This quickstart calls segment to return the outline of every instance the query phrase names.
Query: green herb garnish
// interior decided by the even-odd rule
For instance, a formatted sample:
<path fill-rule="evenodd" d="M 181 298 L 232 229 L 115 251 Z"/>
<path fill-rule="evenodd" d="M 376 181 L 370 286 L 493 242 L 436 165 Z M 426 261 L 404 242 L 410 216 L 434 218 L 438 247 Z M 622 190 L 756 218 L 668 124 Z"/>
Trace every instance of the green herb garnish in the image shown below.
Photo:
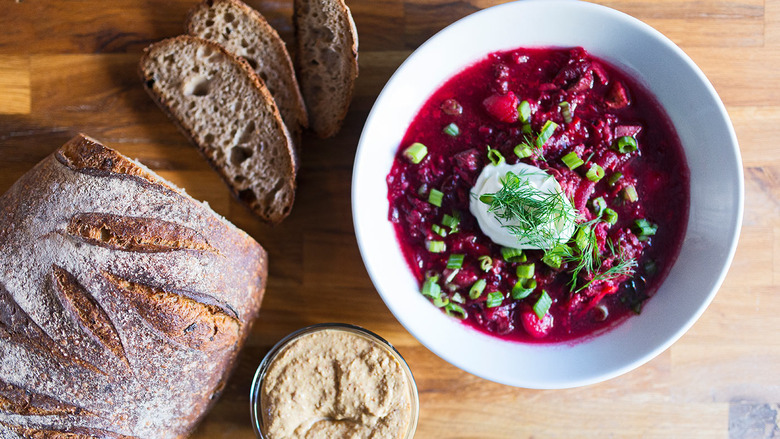
<path fill-rule="evenodd" d="M 543 126 L 536 140 L 536 145 L 538 149 L 541 149 L 546 143 L 552 135 L 554 131 L 558 128 L 558 124 L 552 121 L 548 120 Z"/>
<path fill-rule="evenodd" d="M 455 303 L 449 302 L 444 308 L 446 313 L 451 316 L 458 318 L 462 320 L 468 317 L 467 313 L 463 307 Z"/>
<path fill-rule="evenodd" d="M 531 110 L 529 102 L 527 100 L 523 100 L 518 107 L 518 120 L 522 123 L 526 124 L 530 123 L 531 114 Z"/>
<path fill-rule="evenodd" d="M 404 150 L 403 155 L 410 161 L 415 164 L 418 164 L 424 159 L 428 152 L 427 148 L 423 143 L 416 142 Z"/>
<path fill-rule="evenodd" d="M 440 296 L 441 292 L 441 288 L 438 283 L 439 277 L 438 275 L 431 275 L 433 276 L 428 276 L 423 284 L 421 291 L 421 294 L 427 297 L 431 298 L 435 298 Z"/>
<path fill-rule="evenodd" d="M 460 130 L 458 126 L 454 123 L 451 123 L 444 127 L 443 132 L 448 135 L 452 137 L 456 137 L 460 134 Z"/>
<path fill-rule="evenodd" d="M 533 310 L 537 317 L 542 320 L 549 310 L 549 309 L 552 304 L 552 299 L 544 289 L 537 301 L 533 306 Z"/>
<path fill-rule="evenodd" d="M 598 283 L 624 276 L 632 276 L 637 266 L 637 260 L 633 258 L 625 258 L 621 257 L 619 248 L 616 250 L 611 240 L 607 240 L 607 247 L 612 256 L 614 256 L 613 263 L 608 269 L 601 271 L 601 267 L 595 270 L 596 274 L 586 283 L 575 291 L 574 292 L 580 291 L 595 283 Z"/>
<path fill-rule="evenodd" d="M 469 288 L 469 297 L 472 299 L 476 299 L 480 297 L 485 288 L 487 283 L 485 279 L 479 279 Z"/>
<path fill-rule="evenodd" d="M 501 305 L 503 301 L 504 297 L 502 293 L 497 291 L 493 291 L 495 292 L 488 293 L 486 300 L 486 307 L 491 308 L 496 307 Z"/>
<path fill-rule="evenodd" d="M 550 249 L 560 242 L 560 238 L 557 233 L 548 226 L 575 222 L 577 215 L 576 210 L 561 193 L 544 191 L 533 185 L 526 177 L 532 175 L 532 172 L 521 172 L 519 175 L 509 171 L 502 180 L 503 186 L 497 193 L 480 195 L 480 200 L 489 205 L 489 212 L 493 213 L 500 222 L 511 223 L 504 226 L 523 243 L 543 249 Z M 546 174 L 542 174 L 547 178 L 554 178 Z"/>
<path fill-rule="evenodd" d="M 491 163 L 495 166 L 505 163 L 505 159 L 501 153 L 496 149 L 491 148 L 488 144 L 487 149 L 488 149 L 487 156 Z"/>
<path fill-rule="evenodd" d="M 572 110 L 570 104 L 566 101 L 562 101 L 559 105 L 564 122 L 568 124 L 572 122 Z"/>
<path fill-rule="evenodd" d="M 429 193 L 428 200 L 429 203 L 435 206 L 440 207 L 441 207 L 443 199 L 444 194 L 440 191 L 436 189 L 431 189 Z"/>
<path fill-rule="evenodd" d="M 480 263 L 480 266 L 482 270 L 486 272 L 490 270 L 492 267 L 493 262 L 491 257 L 486 255 L 484 255 L 477 258 Z"/>
<path fill-rule="evenodd" d="M 446 268 L 451 269 L 458 269 L 462 267 L 465 254 L 451 254 L 449 256 Z"/>

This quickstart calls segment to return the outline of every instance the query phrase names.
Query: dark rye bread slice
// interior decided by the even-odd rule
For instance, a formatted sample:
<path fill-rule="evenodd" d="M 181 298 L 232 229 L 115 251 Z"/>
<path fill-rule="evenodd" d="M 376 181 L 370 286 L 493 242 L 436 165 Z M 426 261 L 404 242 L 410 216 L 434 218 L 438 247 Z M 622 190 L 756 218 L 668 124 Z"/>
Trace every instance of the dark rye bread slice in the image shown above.
<path fill-rule="evenodd" d="M 90 138 L 76 136 L 25 174 L 0 199 L 0 438 L 134 438 L 155 439 L 185 437 L 219 397 L 259 311 L 266 284 L 268 267 L 266 251 L 251 237 L 150 170 Z"/>
<path fill-rule="evenodd" d="M 294 0 L 294 23 L 297 40 L 297 60 L 302 93 L 310 115 L 310 126 L 317 135 L 324 138 L 334 136 L 340 129 L 346 116 L 352 97 L 355 79 L 358 75 L 358 34 L 350 11 L 343 0 Z"/>
<path fill-rule="evenodd" d="M 292 62 L 284 42 L 260 13 L 239 0 L 206 0 L 193 8 L 189 13 L 185 26 L 189 34 L 218 43 L 230 52 L 246 60 L 263 81 L 273 97 L 285 123 L 298 144 L 302 129 L 308 127 L 308 116 L 295 74 Z"/>
<path fill-rule="evenodd" d="M 200 150 L 210 163 L 221 175 L 235 196 L 265 221 L 277 224 L 290 213 L 294 199 L 296 185 L 297 159 L 290 135 L 270 94 L 249 65 L 217 44 L 197 37 L 184 35 L 154 43 L 146 49 L 139 65 L 144 85 L 149 94 Z"/>

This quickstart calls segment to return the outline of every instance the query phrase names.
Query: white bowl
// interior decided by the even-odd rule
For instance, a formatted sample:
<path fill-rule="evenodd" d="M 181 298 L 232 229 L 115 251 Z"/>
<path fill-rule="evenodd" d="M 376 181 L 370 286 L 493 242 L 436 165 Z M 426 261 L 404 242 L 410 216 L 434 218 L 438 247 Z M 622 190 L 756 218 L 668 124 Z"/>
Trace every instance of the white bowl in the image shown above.
<path fill-rule="evenodd" d="M 355 159 L 352 187 L 352 208 L 357 239 L 368 273 L 387 306 L 404 327 L 431 351 L 459 368 L 492 381 L 527 388 L 568 388 L 600 382 L 634 369 L 655 357 L 682 336 L 696 321 L 714 297 L 733 258 L 742 219 L 744 190 L 741 157 L 732 124 L 714 88 L 690 58 L 666 37 L 639 20 L 609 8 L 584 2 L 550 0 L 509 3 L 485 9 L 448 26 L 417 49 L 397 70 L 378 97 L 364 127 Z M 606 333 L 574 344 L 525 344 L 505 341 L 479 332 L 442 313 L 419 293 L 419 287 L 403 257 L 388 215 L 387 177 L 405 131 L 422 105 L 441 84 L 468 65 L 494 51 L 533 46 L 582 46 L 594 56 L 607 60 L 641 82 L 654 94 L 674 125 L 682 143 L 690 170 L 690 211 L 686 234 L 677 261 L 663 283 L 644 307 L 641 315 L 632 317 Z"/>

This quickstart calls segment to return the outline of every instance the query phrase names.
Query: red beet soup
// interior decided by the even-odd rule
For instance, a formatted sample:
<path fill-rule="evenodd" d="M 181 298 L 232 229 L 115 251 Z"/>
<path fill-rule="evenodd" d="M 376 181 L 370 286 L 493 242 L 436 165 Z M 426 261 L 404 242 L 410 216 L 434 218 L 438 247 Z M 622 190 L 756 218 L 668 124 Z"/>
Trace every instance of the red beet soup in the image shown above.
<path fill-rule="evenodd" d="M 664 279 L 678 254 L 687 223 L 689 204 L 689 172 L 677 134 L 659 104 L 636 80 L 581 48 L 521 48 L 491 54 L 446 81 L 424 104 L 406 132 L 387 178 L 390 222 L 394 225 L 399 245 L 423 295 L 444 312 L 478 330 L 505 339 L 536 343 L 569 342 L 595 335 L 638 313 Z M 531 165 L 543 176 L 554 178 L 561 203 L 545 199 L 524 173 L 501 173 L 499 189 L 482 195 L 473 189 L 483 171 L 519 164 Z M 469 206 L 482 203 L 501 225 L 500 231 L 519 245 L 499 245 L 486 235 Z M 544 242 L 542 231 L 550 229 L 544 224 L 567 224 L 567 233 Z M 537 248 L 521 245 L 533 241 Z"/>

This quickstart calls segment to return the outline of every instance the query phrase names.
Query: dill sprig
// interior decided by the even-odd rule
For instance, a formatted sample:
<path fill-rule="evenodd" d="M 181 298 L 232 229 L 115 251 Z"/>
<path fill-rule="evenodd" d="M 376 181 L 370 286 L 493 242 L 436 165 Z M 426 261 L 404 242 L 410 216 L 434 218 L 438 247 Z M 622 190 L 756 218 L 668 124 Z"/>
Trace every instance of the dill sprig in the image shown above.
<path fill-rule="evenodd" d="M 601 220 L 597 218 L 596 219 L 583 223 L 577 225 L 574 237 L 574 244 L 578 253 L 575 257 L 571 257 L 568 262 L 572 262 L 576 264 L 572 272 L 572 276 L 571 287 L 573 288 L 580 273 L 584 271 L 586 273 L 593 273 L 600 261 L 598 245 L 594 229 L 595 225 Z"/>
<path fill-rule="evenodd" d="M 634 271 L 637 266 L 637 262 L 634 258 L 624 259 L 618 258 L 615 263 L 606 271 L 598 273 L 591 281 L 591 282 L 612 280 L 613 279 L 624 276 L 630 276 L 634 274 Z"/>
<path fill-rule="evenodd" d="M 544 258 L 556 259 L 574 266 L 567 269 L 572 275 L 568 283 L 570 292 L 577 293 L 587 288 L 593 284 L 611 280 L 623 276 L 632 276 L 637 265 L 636 259 L 621 257 L 622 251 L 616 250 L 609 239 L 607 244 L 613 263 L 609 268 L 603 269 L 604 260 L 598 249 L 598 242 L 595 235 L 594 228 L 602 220 L 598 218 L 590 221 L 577 224 L 574 235 L 568 244 L 559 244 L 550 249 L 545 251 Z M 592 276 L 585 284 L 577 286 L 581 272 Z"/>
<path fill-rule="evenodd" d="M 603 267 L 605 261 L 599 251 L 595 228 L 603 220 L 599 218 L 576 224 L 574 234 L 567 243 L 562 243 L 555 227 L 548 226 L 578 221 L 579 216 L 577 210 L 560 193 L 544 191 L 533 185 L 527 177 L 541 174 L 546 178 L 554 178 L 545 173 L 522 171 L 518 174 L 509 171 L 501 181 L 503 187 L 495 193 L 480 195 L 480 200 L 490 206 L 488 210 L 514 235 L 518 238 L 518 242 L 545 249 L 544 258 L 555 259 L 574 266 L 569 271 L 571 275 L 569 286 L 570 292 L 576 293 L 585 289 L 593 284 L 610 280 L 623 276 L 632 276 L 638 264 L 634 258 L 624 258 L 620 249 L 616 249 L 611 241 L 607 240 L 608 253 L 613 259 L 610 267 Z M 578 288 L 578 281 L 583 273 L 591 278 Z"/>
<path fill-rule="evenodd" d="M 551 248 L 559 244 L 560 239 L 553 226 L 575 221 L 577 217 L 577 211 L 565 198 L 563 194 L 553 191 L 545 191 L 538 188 L 530 182 L 529 177 L 539 174 L 545 178 L 554 178 L 544 173 L 528 171 L 522 171 L 518 174 L 509 171 L 502 180 L 502 188 L 495 193 L 480 195 L 480 200 L 490 206 L 488 210 L 514 235 L 523 243 L 540 248 Z"/>
<path fill-rule="evenodd" d="M 599 222 L 599 218 L 590 221 L 576 224 L 575 231 L 569 244 L 559 244 L 546 251 L 544 257 L 546 259 L 558 260 L 562 263 L 573 264 L 573 268 L 570 269 L 571 277 L 569 284 L 570 291 L 575 291 L 576 284 L 581 272 L 593 273 L 601 263 L 597 240 L 593 228 Z"/>
<path fill-rule="evenodd" d="M 632 276 L 637 266 L 637 261 L 633 258 L 623 258 L 620 249 L 615 249 L 611 240 L 607 240 L 607 246 L 611 254 L 614 258 L 611 266 L 602 272 L 602 262 L 599 262 L 599 267 L 594 270 L 587 271 L 590 273 L 597 273 L 582 286 L 574 290 L 570 290 L 576 293 L 587 288 L 593 284 L 607 281 L 625 276 Z M 575 277 L 572 282 L 577 282 Z"/>

